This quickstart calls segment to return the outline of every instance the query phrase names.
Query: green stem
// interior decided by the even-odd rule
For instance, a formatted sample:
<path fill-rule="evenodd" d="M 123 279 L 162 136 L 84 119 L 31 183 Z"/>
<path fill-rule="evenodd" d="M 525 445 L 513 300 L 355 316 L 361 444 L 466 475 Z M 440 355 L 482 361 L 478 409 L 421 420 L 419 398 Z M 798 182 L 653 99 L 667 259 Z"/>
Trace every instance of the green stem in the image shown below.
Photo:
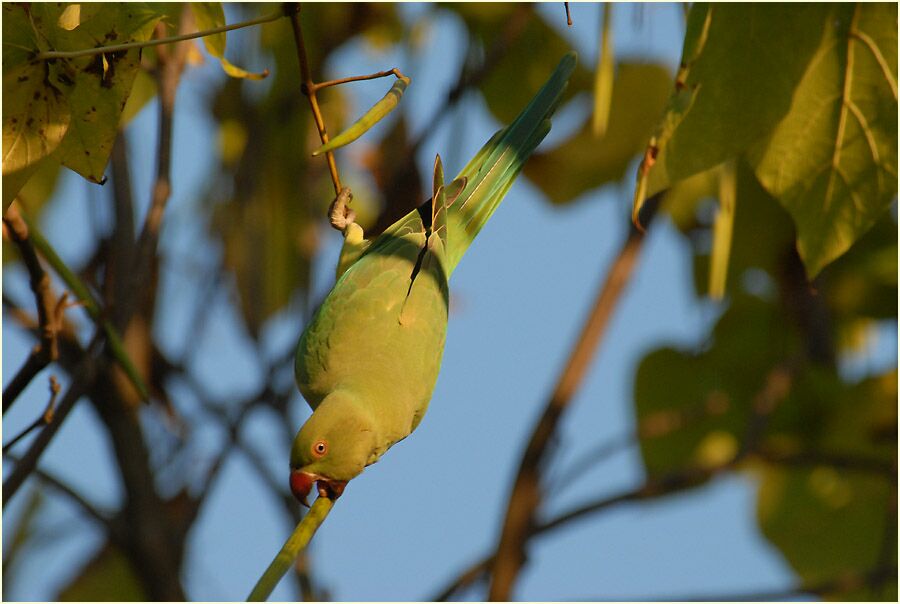
<path fill-rule="evenodd" d="M 22 217 L 28 227 L 31 240 L 36 248 L 68 287 L 82 303 L 85 309 L 97 325 L 102 328 L 105 334 L 110 353 L 116 360 L 137 390 L 143 400 L 149 400 L 149 392 L 134 364 L 129 357 L 120 336 L 110 322 L 103 318 L 100 303 L 84 283 L 65 263 L 58 255 L 30 218 L 25 212 L 21 212 Z"/>
<path fill-rule="evenodd" d="M 148 47 L 179 42 L 203 37 L 269 22 L 285 16 L 281 9 L 271 14 L 235 24 L 221 26 L 216 28 L 170 37 L 112 45 L 72 51 L 47 51 L 37 54 L 35 59 L 39 60 L 58 59 L 68 59 L 130 50 L 131 49 Z"/>
<path fill-rule="evenodd" d="M 277 584 L 294 562 L 301 551 L 307 547 L 311 539 L 330 511 L 334 503 L 332 499 L 320 496 L 316 499 L 311 508 L 294 530 L 284 545 L 260 578 L 248 597 L 246 601 L 265 601 L 274 589 Z"/>

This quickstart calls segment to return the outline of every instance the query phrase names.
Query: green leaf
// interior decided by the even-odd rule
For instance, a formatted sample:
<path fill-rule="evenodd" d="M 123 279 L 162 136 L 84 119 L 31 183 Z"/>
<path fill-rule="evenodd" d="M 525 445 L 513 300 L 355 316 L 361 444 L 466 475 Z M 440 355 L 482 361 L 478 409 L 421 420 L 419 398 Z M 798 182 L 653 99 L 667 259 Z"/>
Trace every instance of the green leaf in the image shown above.
<path fill-rule="evenodd" d="M 652 64 L 619 63 L 611 102 L 609 126 L 605 135 L 599 139 L 594 136 L 590 116 L 586 119 L 579 132 L 556 148 L 546 152 L 534 154 L 525 165 L 524 173 L 553 203 L 560 204 L 570 202 L 583 193 L 607 183 L 620 180 L 634 157 L 644 146 L 664 106 L 669 89 L 670 75 L 664 67 Z"/>
<path fill-rule="evenodd" d="M 226 46 L 226 32 L 203 36 L 204 44 L 208 52 L 219 60 L 224 71 L 231 77 L 255 80 L 265 79 L 269 74 L 268 70 L 258 73 L 250 72 L 232 64 L 224 57 Z M 199 31 L 210 30 L 227 24 L 221 2 L 193 2 L 189 4 Z"/>
<path fill-rule="evenodd" d="M 122 112 L 140 67 L 140 50 L 133 49 L 128 51 L 72 59 L 67 63 L 73 70 L 75 84 L 67 99 L 73 118 L 68 132 L 59 149 L 61 163 L 93 182 L 101 183 L 121 119 Z M 108 45 L 149 39 L 160 14 L 140 4 L 110 5 L 83 20 L 76 29 L 59 35 L 58 50 L 76 50 L 97 46 L 97 39 Z"/>
<path fill-rule="evenodd" d="M 811 59 L 828 24 L 829 7 L 819 4 L 697 4 L 691 6 L 681 70 L 668 112 L 661 122 L 657 137 L 658 155 L 649 173 L 648 196 L 686 177 L 712 167 L 740 153 L 755 141 L 769 132 L 789 111 L 795 88 Z"/>
<path fill-rule="evenodd" d="M 827 264 L 846 251 L 887 209 L 897 194 L 897 6 L 893 4 L 842 4 L 829 7 L 829 18 L 816 51 L 794 94 L 789 111 L 768 138 L 756 144 L 750 158 L 763 185 L 784 204 L 796 222 L 798 231 L 798 248 L 810 278 L 815 277 Z"/>
<path fill-rule="evenodd" d="M 411 81 L 409 77 L 398 77 L 384 97 L 377 102 L 361 117 L 342 132 L 312 153 L 314 157 L 349 144 L 361 136 L 396 108 L 400 101 L 405 90 Z"/>
<path fill-rule="evenodd" d="M 82 5 L 77 12 L 62 3 L 35 3 L 26 10 L 22 5 L 4 5 L 4 49 L 10 46 L 3 59 L 3 174 L 7 175 L 22 170 L 54 152 L 62 163 L 94 182 L 101 182 L 118 126 L 121 113 L 139 66 L 139 50 L 66 59 L 38 60 L 32 58 L 37 52 L 50 50 L 69 51 L 89 49 L 97 46 L 147 40 L 161 15 L 139 4 L 109 5 L 100 10 L 94 5 Z M 4 196 L 4 208 L 14 195 L 13 187 L 7 187 Z M 25 183 L 27 176 L 14 177 L 15 183 Z"/>
<path fill-rule="evenodd" d="M 802 467 L 769 466 L 763 470 L 758 499 L 758 515 L 763 534 L 778 547 L 804 582 L 815 583 L 829 580 L 850 572 L 862 574 L 880 566 L 897 565 L 896 540 L 893 546 L 884 540 L 896 539 L 895 508 L 896 495 L 895 472 L 890 470 L 896 463 L 896 371 L 865 381 L 843 392 L 842 399 L 823 414 L 822 437 L 813 449 L 822 452 L 820 462 Z M 889 593 L 870 589 L 863 585 L 851 586 L 852 591 L 825 594 L 826 598 L 841 600 L 896 600 L 896 582 L 886 587 Z M 830 463 L 828 459 L 844 456 L 883 462 L 886 473 L 855 471 Z"/>
<path fill-rule="evenodd" d="M 29 176 L 27 168 L 56 150 L 66 133 L 72 116 L 65 96 L 71 87 L 71 80 L 58 66 L 30 58 L 43 46 L 31 24 L 36 20 L 22 5 L 3 3 L 3 55 L 2 172 L 4 177 L 11 176 L 20 189 Z M 3 208 L 8 207 L 18 190 L 15 185 L 4 185 Z"/>
<path fill-rule="evenodd" d="M 100 550 L 60 592 L 56 598 L 61 601 L 85 602 L 90 601 L 145 601 L 147 596 L 139 577 L 126 556 L 112 543 L 107 542 Z"/>

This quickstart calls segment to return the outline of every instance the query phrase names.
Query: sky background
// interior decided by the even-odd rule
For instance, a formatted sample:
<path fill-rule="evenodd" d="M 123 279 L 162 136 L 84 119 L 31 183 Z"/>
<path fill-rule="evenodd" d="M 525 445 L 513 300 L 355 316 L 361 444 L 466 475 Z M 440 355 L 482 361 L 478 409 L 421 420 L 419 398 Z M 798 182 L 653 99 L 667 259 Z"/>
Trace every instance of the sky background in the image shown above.
<path fill-rule="evenodd" d="M 442 372 L 427 416 L 416 432 L 352 482 L 313 541 L 311 551 L 314 576 L 334 599 L 368 600 L 430 599 L 452 577 L 493 548 L 524 444 L 627 230 L 634 169 L 620 184 L 593 191 L 566 207 L 552 207 L 526 179 L 520 178 L 455 273 L 451 286 L 453 302 Z M 532 541 L 529 562 L 514 593 L 517 599 L 627 598 L 738 594 L 790 587 L 796 578 L 781 556 L 758 532 L 755 517 L 756 485 L 745 475 L 719 478 L 704 486 L 659 502 L 624 505 Z M 178 359 L 187 345 L 200 346 L 196 371 L 209 391 L 225 402 L 253 394 L 263 379 L 256 350 L 238 328 L 234 296 L 218 296 L 210 307 L 210 325 L 198 342 L 184 342 L 199 288 L 193 287 L 197 267 L 212 267 L 222 252 L 204 238 L 197 208 L 214 160 L 210 152 L 218 133 L 207 109 L 208 89 L 223 75 L 214 61 L 185 73 L 176 104 L 173 191 L 165 219 L 161 247 L 164 257 L 191 262 L 165 262 L 156 334 L 164 351 Z M 583 384 L 561 426 L 557 470 L 603 443 L 631 434 L 634 425 L 632 387 L 637 364 L 649 351 L 664 345 L 692 346 L 704 340 L 722 308 L 694 296 L 689 245 L 666 220 L 659 220 L 650 233 L 639 264 Z M 243 600 L 293 527 L 243 456 L 233 454 L 190 537 L 184 581 L 189 598 L 197 600 Z M 415 58 L 379 51 L 358 40 L 347 44 L 325 65 L 328 78 L 397 67 L 413 79 L 401 105 L 417 133 L 454 82 L 465 52 L 465 29 L 455 15 L 410 3 L 401 10 L 408 21 L 424 20 L 425 44 Z M 47 505 L 53 523 L 40 529 L 48 538 L 23 554 L 8 598 L 50 600 L 94 552 L 103 537 L 70 503 L 53 495 Z M 66 480 L 102 508 L 117 506 L 121 497 L 110 446 L 89 404 L 78 404 L 41 460 L 41 466 Z M 102 191 L 68 172 L 42 220 L 43 231 L 69 265 L 80 266 L 89 255 L 95 227 L 111 220 Z M 614 45 L 617 59 L 642 59 L 677 66 L 683 32 L 682 7 L 672 4 L 614 7 Z M 423 174 L 429 174 L 435 153 L 441 152 L 447 173 L 455 173 L 498 127 L 481 100 L 470 96 L 439 128 L 415 158 Z M 545 513 L 550 516 L 581 502 L 637 488 L 644 478 L 638 449 L 628 448 L 548 494 Z M 128 126 L 133 185 L 142 215 L 148 204 L 156 136 L 155 101 Z M 566 28 L 562 2 L 538 8 L 592 69 L 596 59 L 599 4 L 571 4 L 574 27 Z M 244 438 L 263 452 L 275 475 L 287 475 L 287 453 L 272 436 L 274 417 L 261 410 L 248 419 Z M 295 343 L 303 323 L 297 307 L 273 320 L 263 335 L 263 354 L 278 354 Z M 323 247 L 315 265 L 315 300 L 331 287 L 341 237 L 322 222 Z M 32 419 L 45 400 L 46 382 L 39 378 L 4 419 L 5 440 Z M 3 322 L 3 381 L 8 382 L 33 343 L 16 325 Z M 560 111 L 544 147 L 549 148 L 577 126 L 591 105 L 584 95 Z M 847 371 L 896 362 L 896 333 L 884 333 Z M 348 87 L 356 116 L 382 96 L 384 84 L 375 82 Z M 223 440 L 216 426 L 201 427 L 198 469 L 215 456 Z M 23 271 L 4 270 L 3 286 L 18 299 L 29 300 Z M 4 533 L 14 526 L 28 497 L 23 490 L 3 514 Z M 343 173 L 352 175 L 367 137 L 340 159 Z M 195 405 L 188 389 L 174 391 L 177 405 L 190 417 Z M 283 580 L 271 599 L 293 599 L 293 583 Z M 309 411 L 298 394 L 293 401 L 298 427 Z M 254 32 L 229 33 L 229 44 L 254 42 Z M 377 141 L 389 122 L 368 135 Z"/>

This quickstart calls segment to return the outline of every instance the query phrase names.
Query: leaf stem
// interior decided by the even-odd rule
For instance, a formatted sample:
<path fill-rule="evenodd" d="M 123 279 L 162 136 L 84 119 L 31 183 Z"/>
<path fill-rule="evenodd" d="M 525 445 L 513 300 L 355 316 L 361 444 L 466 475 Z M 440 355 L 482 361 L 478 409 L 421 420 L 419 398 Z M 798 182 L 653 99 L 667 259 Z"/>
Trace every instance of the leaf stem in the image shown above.
<path fill-rule="evenodd" d="M 260 578 L 248 597 L 246 601 L 265 601 L 274 589 L 277 584 L 293 563 L 302 550 L 306 548 L 316 531 L 327 516 L 334 504 L 332 498 L 319 496 L 311 508 L 294 530 L 284 545 Z"/>
<path fill-rule="evenodd" d="M 392 69 L 366 75 L 342 78 L 319 83 L 313 83 L 307 86 L 313 91 L 317 91 L 329 87 L 357 81 L 361 81 L 381 78 L 393 75 L 399 79 L 406 77 L 396 67 Z"/>
<path fill-rule="evenodd" d="M 142 48 L 174 43 L 208 36 L 257 25 L 273 21 L 284 16 L 283 11 L 279 10 L 270 14 L 246 21 L 202 31 L 182 34 L 170 37 L 154 39 L 72 51 L 44 51 L 35 56 L 35 60 L 68 59 L 130 50 L 137 48 Z"/>
<path fill-rule="evenodd" d="M 292 26 L 301 74 L 302 83 L 301 90 L 308 99 L 315 123 L 321 140 L 324 145 L 329 139 L 317 100 L 316 93 L 316 86 L 311 77 L 299 16 L 300 5 L 292 3 L 285 6 L 285 12 L 289 14 Z M 325 155 L 336 195 L 340 194 L 342 187 L 333 152 L 329 151 Z"/>

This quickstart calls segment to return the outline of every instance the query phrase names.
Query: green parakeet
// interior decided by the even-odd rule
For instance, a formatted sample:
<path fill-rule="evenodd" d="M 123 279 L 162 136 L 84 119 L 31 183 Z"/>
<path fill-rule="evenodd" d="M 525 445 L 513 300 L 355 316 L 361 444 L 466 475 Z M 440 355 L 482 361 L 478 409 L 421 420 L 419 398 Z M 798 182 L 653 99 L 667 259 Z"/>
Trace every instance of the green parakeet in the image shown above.
<path fill-rule="evenodd" d="M 374 242 L 365 241 L 361 228 L 353 222 L 344 229 L 345 239 L 338 268 L 338 280 L 301 335 L 295 359 L 296 384 L 314 412 L 297 433 L 292 447 L 290 483 L 293 493 L 303 504 L 315 481 L 322 496 L 338 497 L 348 482 L 416 428 L 426 411 L 439 372 L 448 320 L 448 280 L 464 253 L 500 203 L 529 156 L 551 129 L 550 118 L 561 98 L 576 62 L 575 53 L 567 53 L 547 82 L 512 124 L 494 134 L 451 184 L 444 186 L 440 157 L 436 158 L 431 199 L 389 227 Z"/>

